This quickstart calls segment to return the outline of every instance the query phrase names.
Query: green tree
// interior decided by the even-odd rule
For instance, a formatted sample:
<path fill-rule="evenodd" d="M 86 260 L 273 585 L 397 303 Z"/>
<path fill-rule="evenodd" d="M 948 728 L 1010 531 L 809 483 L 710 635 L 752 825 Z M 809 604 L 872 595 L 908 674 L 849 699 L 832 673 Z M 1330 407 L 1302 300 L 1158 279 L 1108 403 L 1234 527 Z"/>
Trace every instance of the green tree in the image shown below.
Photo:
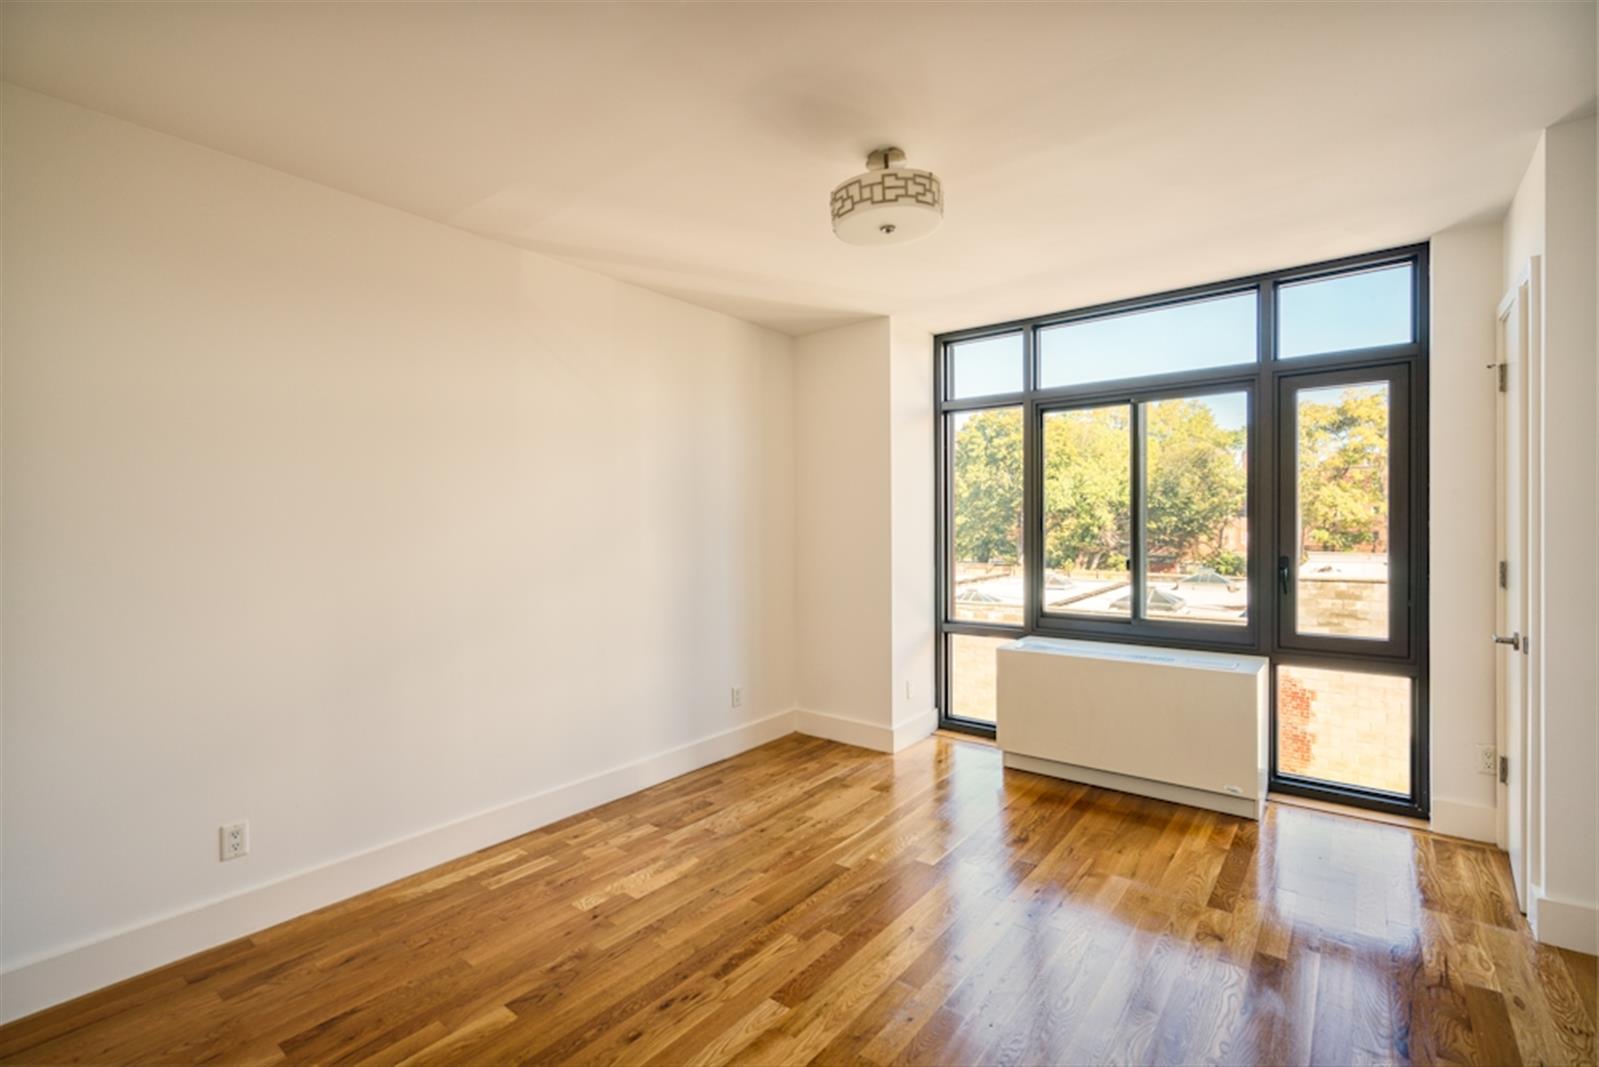
<path fill-rule="evenodd" d="M 1022 416 L 1019 408 L 985 410 L 968 416 L 958 422 L 953 459 L 954 525 L 954 546 L 957 560 L 1012 564 L 1019 563 L 1023 520 L 1023 461 Z"/>
<path fill-rule="evenodd" d="M 1311 401 L 1307 392 L 1298 407 L 1298 480 L 1302 552 L 1311 550 L 1346 552 L 1362 548 L 1372 552 L 1384 552 L 1388 522 L 1389 434 L 1389 399 L 1386 390 L 1369 387 L 1346 388 L 1333 403 Z"/>
<path fill-rule="evenodd" d="M 1148 551 L 1152 560 L 1189 563 L 1222 558 L 1228 526 L 1246 511 L 1247 475 L 1245 468 L 1246 431 L 1242 428 L 1228 429 L 1217 424 L 1213 409 L 1201 400 L 1184 398 L 1146 404 L 1146 499 Z"/>
<path fill-rule="evenodd" d="M 1045 567 L 1052 569 L 1117 569 L 1125 566 L 1130 548 L 1129 514 L 1130 440 L 1125 406 L 1052 412 L 1044 418 L 1044 539 Z"/>
<path fill-rule="evenodd" d="M 1147 405 L 1146 509 L 1151 556 L 1189 561 L 1221 557 L 1227 527 L 1245 509 L 1246 477 L 1243 461 L 1245 430 L 1220 427 L 1210 406 L 1195 398 L 1154 402 Z M 1126 406 L 1052 412 L 1044 418 L 1044 565 L 1056 570 L 1103 570 L 1124 568 L 1130 548 L 1130 433 Z M 1023 427 L 1019 409 L 988 410 L 964 417 L 956 431 L 953 466 L 956 556 L 963 561 L 1014 564 L 1019 562 L 1023 521 Z"/>

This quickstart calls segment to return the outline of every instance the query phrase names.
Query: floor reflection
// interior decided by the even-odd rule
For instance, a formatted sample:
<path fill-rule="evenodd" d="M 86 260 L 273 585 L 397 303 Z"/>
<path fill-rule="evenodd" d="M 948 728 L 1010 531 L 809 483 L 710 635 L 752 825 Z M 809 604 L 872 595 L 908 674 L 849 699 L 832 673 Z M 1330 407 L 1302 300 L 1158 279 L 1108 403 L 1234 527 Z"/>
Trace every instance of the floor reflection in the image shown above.
<path fill-rule="evenodd" d="M 891 756 L 796 734 L 150 974 L 91 999 L 0 1029 L 0 1061 L 30 1063 L 272 1063 L 917 1064 L 1593 1063 L 1595 961 L 1536 944 L 1515 908 L 1504 858 L 1493 849 L 1382 824 L 1272 803 L 1262 823 L 1005 769 L 994 746 L 939 735 Z"/>
<path fill-rule="evenodd" d="M 1496 1043 L 1498 1017 L 1537 1013 L 1525 998 L 1550 950 L 1533 944 L 1514 905 L 1503 856 L 1489 848 L 1363 819 L 1272 802 L 1261 823 L 1009 770 L 974 756 L 961 772 L 997 778 L 994 789 L 1007 800 L 990 827 L 962 847 L 1009 863 L 1003 912 L 1017 928 L 994 951 L 1026 976 L 1036 1004 L 1010 1012 L 1010 1038 L 1048 1062 L 1386 1062 L 1467 1050 L 1466 1061 Z M 1591 1008 L 1569 1035 L 1578 1048 L 1592 1048 Z M 961 1012 L 979 1009 L 981 998 L 970 992 L 953 1000 Z M 1424 1030 L 1428 1049 L 1417 1048 L 1418 1030 Z"/>

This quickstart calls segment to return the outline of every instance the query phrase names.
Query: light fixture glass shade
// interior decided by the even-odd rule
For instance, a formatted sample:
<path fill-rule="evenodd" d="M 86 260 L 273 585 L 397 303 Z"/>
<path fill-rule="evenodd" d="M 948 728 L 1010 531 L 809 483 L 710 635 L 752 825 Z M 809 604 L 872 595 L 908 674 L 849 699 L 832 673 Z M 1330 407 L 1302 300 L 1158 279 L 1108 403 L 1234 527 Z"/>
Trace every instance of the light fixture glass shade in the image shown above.
<path fill-rule="evenodd" d="M 833 228 L 836 235 L 847 243 L 862 245 L 887 245 L 912 241 L 932 233 L 941 223 L 944 203 L 941 182 L 932 172 L 890 165 L 879 166 L 846 180 L 833 190 L 831 200 Z M 870 163 L 904 157 L 896 148 L 874 152 Z"/>

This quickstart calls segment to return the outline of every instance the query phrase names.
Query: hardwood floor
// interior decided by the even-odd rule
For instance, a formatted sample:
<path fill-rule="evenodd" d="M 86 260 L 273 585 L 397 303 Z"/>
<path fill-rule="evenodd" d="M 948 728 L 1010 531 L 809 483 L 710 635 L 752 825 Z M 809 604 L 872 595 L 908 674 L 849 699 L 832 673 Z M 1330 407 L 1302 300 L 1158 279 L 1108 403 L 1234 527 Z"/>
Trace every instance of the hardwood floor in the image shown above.
<path fill-rule="evenodd" d="M 1370 1062 L 1593 1063 L 1595 1055 L 1594 959 L 1535 945 L 1515 909 L 1503 857 L 1485 847 L 1321 812 L 1275 805 L 1264 824 L 1001 769 L 997 749 L 938 736 L 892 757 L 798 735 L 0 1029 L 0 1058 L 17 1063 L 808 1063 L 1366 1063 Z"/>

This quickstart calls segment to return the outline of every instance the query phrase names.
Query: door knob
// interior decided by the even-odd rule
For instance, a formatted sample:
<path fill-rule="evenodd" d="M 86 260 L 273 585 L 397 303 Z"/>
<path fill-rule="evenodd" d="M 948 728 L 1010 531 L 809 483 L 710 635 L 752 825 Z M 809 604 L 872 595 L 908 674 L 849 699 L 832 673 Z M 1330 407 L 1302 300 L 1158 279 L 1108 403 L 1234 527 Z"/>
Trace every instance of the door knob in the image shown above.
<path fill-rule="evenodd" d="M 1494 643 L 1511 646 L 1515 650 L 1520 650 L 1521 644 L 1521 638 L 1518 632 L 1507 637 L 1494 633 L 1493 638 Z"/>

